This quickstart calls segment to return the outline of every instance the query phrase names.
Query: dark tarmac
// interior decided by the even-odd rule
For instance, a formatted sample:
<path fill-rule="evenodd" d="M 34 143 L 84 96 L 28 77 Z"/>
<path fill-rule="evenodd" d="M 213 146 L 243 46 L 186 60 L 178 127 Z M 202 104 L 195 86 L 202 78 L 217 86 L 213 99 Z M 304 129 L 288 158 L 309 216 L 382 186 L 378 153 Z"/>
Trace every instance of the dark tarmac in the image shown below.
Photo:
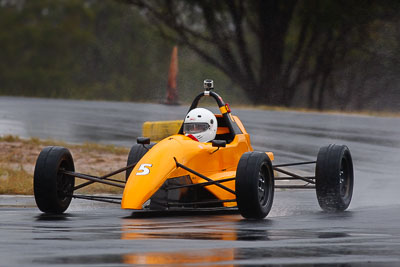
<path fill-rule="evenodd" d="M 1 266 L 83 265 L 112 266 L 131 264 L 140 265 L 151 264 L 221 266 L 254 265 L 304 265 L 327 264 L 331 266 L 398 266 L 400 262 L 400 206 L 350 209 L 346 212 L 334 214 L 325 213 L 319 210 L 313 193 L 302 191 L 281 191 L 276 193 L 275 203 L 271 212 L 267 219 L 260 221 L 243 220 L 238 214 L 192 214 L 188 213 L 158 216 L 154 215 L 136 217 L 132 218 L 131 213 L 114 206 L 74 200 L 72 205 L 65 215 L 44 215 L 32 206 L 34 199 L 26 197 L 0 197 L 1 204 L 0 233 L 1 237 L 0 246 Z"/>
<path fill-rule="evenodd" d="M 347 212 L 335 214 L 324 213 L 319 209 L 314 190 L 300 191 L 277 191 L 270 215 L 263 221 L 246 221 L 236 214 L 175 214 L 171 216 L 143 216 L 139 218 L 130 218 L 130 213 L 115 206 L 74 200 L 66 215 L 60 216 L 44 216 L 36 209 L 32 198 L 26 197 L 0 196 L 0 266 L 30 265 L 77 265 L 116 266 L 126 264 L 209 265 L 307 265 L 362 266 L 368 265 L 400 266 L 400 176 L 400 118 L 388 118 L 353 115 L 344 115 L 236 109 L 232 107 L 234 113 L 240 117 L 251 136 L 253 146 L 256 150 L 271 151 L 275 152 L 275 164 L 304 160 L 314 160 L 320 147 L 330 143 L 347 144 L 352 154 L 355 168 L 355 185 L 352 203 Z M 87 141 L 130 146 L 140 134 L 142 123 L 147 120 L 181 119 L 187 110 L 187 106 L 167 106 L 151 104 L 58 100 L 0 97 L 0 135 L 15 134 L 25 138 L 33 136 L 79 143 Z M 312 172 L 313 168 L 307 167 L 299 171 Z"/>

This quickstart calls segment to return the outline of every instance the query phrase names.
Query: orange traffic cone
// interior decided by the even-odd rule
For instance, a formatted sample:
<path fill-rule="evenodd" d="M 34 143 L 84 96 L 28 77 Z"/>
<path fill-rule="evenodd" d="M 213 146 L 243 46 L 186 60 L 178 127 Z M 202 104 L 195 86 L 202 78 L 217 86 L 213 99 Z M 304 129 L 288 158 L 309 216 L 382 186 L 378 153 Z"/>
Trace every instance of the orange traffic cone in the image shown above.
<path fill-rule="evenodd" d="M 174 46 L 172 51 L 168 77 L 167 92 L 167 94 L 165 104 L 170 105 L 179 105 L 178 97 L 177 84 L 176 77 L 177 79 L 178 69 L 178 50 L 177 46 Z"/>

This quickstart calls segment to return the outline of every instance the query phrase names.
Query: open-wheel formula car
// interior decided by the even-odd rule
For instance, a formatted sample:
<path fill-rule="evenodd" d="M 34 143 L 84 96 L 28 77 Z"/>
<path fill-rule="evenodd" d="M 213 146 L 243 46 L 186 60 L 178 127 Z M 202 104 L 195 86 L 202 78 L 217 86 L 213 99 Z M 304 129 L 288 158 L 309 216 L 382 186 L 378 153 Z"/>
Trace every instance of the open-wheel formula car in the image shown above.
<path fill-rule="evenodd" d="M 320 149 L 316 161 L 300 162 L 277 165 L 272 164 L 274 157 L 272 152 L 253 151 L 249 135 L 238 117 L 231 114 L 230 108 L 214 90 L 212 80 L 205 80 L 204 86 L 205 90 L 195 98 L 177 134 L 171 135 L 156 143 L 150 143 L 150 138 L 140 137 L 131 149 L 127 161 L 127 166 L 100 177 L 76 172 L 73 159 L 68 149 L 61 147 L 45 147 L 37 158 L 34 175 L 34 193 L 38 208 L 44 213 L 63 213 L 69 206 L 72 198 L 77 198 L 121 204 L 122 209 L 137 210 L 189 210 L 237 209 L 244 218 L 259 219 L 267 216 L 272 206 L 275 188 L 299 189 L 315 188 L 318 201 L 321 208 L 327 211 L 344 211 L 350 205 L 353 189 L 353 165 L 350 151 L 346 146 L 331 144 Z M 124 189 L 122 197 L 77 194 L 76 191 L 93 183 L 100 183 Z M 215 99 L 221 114 L 210 114 L 197 107 L 200 99 L 208 96 Z M 305 177 L 289 171 L 285 167 L 305 164 L 316 164 L 315 175 Z M 275 185 L 275 180 L 297 180 L 305 183 L 301 185 Z M 114 175 L 126 171 L 126 182 L 110 178 Z M 75 178 L 88 180 L 75 186 Z M 283 173 L 283 177 L 274 177 L 274 173 Z M 195 111 L 201 112 L 196 115 Z M 206 135 L 203 131 L 208 131 Z"/>

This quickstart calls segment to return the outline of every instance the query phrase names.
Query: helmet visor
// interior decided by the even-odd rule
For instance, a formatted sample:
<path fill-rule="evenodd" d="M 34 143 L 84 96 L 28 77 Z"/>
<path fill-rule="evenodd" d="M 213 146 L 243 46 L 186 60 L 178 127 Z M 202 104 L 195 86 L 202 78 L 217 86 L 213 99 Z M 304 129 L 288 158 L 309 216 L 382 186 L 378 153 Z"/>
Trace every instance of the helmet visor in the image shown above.
<path fill-rule="evenodd" d="M 208 123 L 186 123 L 184 124 L 184 128 L 183 130 L 185 134 L 195 134 L 203 132 L 209 129 L 210 127 Z"/>

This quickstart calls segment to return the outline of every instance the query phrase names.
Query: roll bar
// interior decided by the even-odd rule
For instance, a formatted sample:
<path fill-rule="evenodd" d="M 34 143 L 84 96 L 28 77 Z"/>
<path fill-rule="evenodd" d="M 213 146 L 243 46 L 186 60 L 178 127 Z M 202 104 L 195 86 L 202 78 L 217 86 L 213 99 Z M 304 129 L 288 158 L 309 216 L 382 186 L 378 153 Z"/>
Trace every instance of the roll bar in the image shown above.
<path fill-rule="evenodd" d="M 197 108 L 199 102 L 201 98 L 205 96 L 209 96 L 213 98 L 217 103 L 220 110 L 222 114 L 223 119 L 226 125 L 229 129 L 231 140 L 233 140 L 236 134 L 229 115 L 230 111 L 228 105 L 226 105 L 221 96 L 220 96 L 216 93 L 214 91 L 210 91 L 206 90 L 198 95 L 196 97 L 193 101 L 187 113 L 196 108 Z M 183 123 L 178 133 L 183 135 Z"/>

